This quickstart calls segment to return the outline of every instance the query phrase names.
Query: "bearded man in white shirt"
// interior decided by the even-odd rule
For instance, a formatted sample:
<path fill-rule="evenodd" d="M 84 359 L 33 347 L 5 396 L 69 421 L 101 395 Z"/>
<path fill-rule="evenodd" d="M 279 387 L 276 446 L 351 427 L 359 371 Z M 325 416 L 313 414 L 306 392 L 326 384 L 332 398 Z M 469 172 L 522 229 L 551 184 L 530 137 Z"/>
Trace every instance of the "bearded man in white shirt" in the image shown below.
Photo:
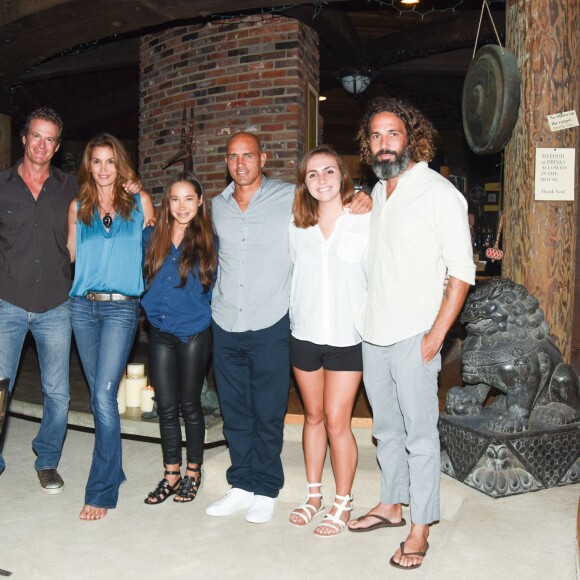
<path fill-rule="evenodd" d="M 373 434 L 377 441 L 377 456 L 382 472 L 380 502 L 369 513 L 350 522 L 349 529 L 354 532 L 366 532 L 382 527 L 403 527 L 402 504 L 410 504 L 411 524 L 409 534 L 391 558 L 390 565 L 410 570 L 420 566 L 428 549 L 429 525 L 439 519 L 440 446 L 437 425 L 438 417 L 437 376 L 441 367 L 440 350 L 446 334 L 459 313 L 475 277 L 466 201 L 450 182 L 427 167 L 434 154 L 433 140 L 435 132 L 430 122 L 415 108 L 397 99 L 379 98 L 373 101 L 362 120 L 358 135 L 362 160 L 370 164 L 379 180 L 373 191 L 373 206 L 370 230 L 368 297 L 357 319 L 357 328 L 363 339 L 364 382 L 373 411 Z"/>

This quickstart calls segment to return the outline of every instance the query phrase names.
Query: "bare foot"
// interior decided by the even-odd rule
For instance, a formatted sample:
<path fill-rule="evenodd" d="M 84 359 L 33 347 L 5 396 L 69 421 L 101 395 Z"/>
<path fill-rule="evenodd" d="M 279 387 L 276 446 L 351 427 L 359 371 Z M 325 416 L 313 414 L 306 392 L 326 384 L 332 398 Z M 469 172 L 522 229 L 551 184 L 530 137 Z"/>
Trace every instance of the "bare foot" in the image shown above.
<path fill-rule="evenodd" d="M 396 567 L 411 568 L 417 568 L 422 564 L 424 557 L 417 554 L 426 553 L 429 547 L 427 540 L 429 533 L 429 529 L 428 525 L 417 525 L 412 523 L 410 533 L 402 546 L 404 553 L 403 555 L 400 547 L 395 553 L 391 559 L 390 563 Z"/>
<path fill-rule="evenodd" d="M 403 521 L 401 504 L 387 504 L 379 503 L 364 516 L 353 520 L 348 523 L 348 527 L 354 530 L 371 528 L 375 526 L 380 527 L 376 524 L 384 523 L 384 521 L 372 516 L 377 515 L 388 520 L 395 526 Z"/>
<path fill-rule="evenodd" d="M 318 514 L 322 507 L 322 502 L 321 498 L 310 498 L 306 503 L 301 505 L 292 512 L 289 518 L 289 522 L 296 526 L 304 526 L 308 524 L 316 514 Z M 312 507 L 304 507 L 308 505 Z"/>
<path fill-rule="evenodd" d="M 103 518 L 107 515 L 107 508 L 100 508 L 92 506 L 86 504 L 81 511 L 79 516 L 81 520 L 99 520 Z"/>

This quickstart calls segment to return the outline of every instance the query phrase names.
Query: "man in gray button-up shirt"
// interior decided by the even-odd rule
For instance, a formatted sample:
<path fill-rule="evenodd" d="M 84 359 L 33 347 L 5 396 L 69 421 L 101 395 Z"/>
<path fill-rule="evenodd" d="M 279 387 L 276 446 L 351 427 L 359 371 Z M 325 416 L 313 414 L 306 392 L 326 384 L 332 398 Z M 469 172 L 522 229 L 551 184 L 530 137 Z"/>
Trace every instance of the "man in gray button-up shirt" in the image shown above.
<path fill-rule="evenodd" d="M 224 433 L 228 442 L 232 464 L 226 475 L 232 488 L 224 498 L 208 506 L 206 513 L 213 516 L 225 516 L 247 508 L 246 521 L 254 523 L 265 523 L 273 517 L 277 496 L 284 482 L 281 458 L 284 416 L 287 404 L 289 384 L 289 297 L 292 265 L 290 260 L 288 231 L 294 195 L 294 185 L 267 178 L 261 173 L 267 159 L 258 138 L 253 134 L 241 132 L 231 137 L 227 144 L 226 162 L 233 181 L 212 203 L 214 229 L 219 241 L 219 264 L 217 281 L 212 300 L 214 351 L 214 367 L 224 423 Z M 360 196 L 351 204 L 351 211 L 361 213 L 369 212 L 371 203 L 367 196 Z"/>
<path fill-rule="evenodd" d="M 283 425 L 289 386 L 289 322 L 288 315 L 291 268 L 288 243 L 288 225 L 290 220 L 295 186 L 276 180 L 269 180 L 262 173 L 266 159 L 257 136 L 247 133 L 238 133 L 228 141 L 226 160 L 233 182 L 212 203 L 214 229 L 219 241 L 219 264 L 217 281 L 212 301 L 214 348 L 214 366 L 224 424 L 224 433 L 228 442 L 232 464 L 226 475 L 232 488 L 225 497 L 207 508 L 208 515 L 224 516 L 249 507 L 245 520 L 255 523 L 263 523 L 272 519 L 279 490 L 283 486 L 284 478 L 280 456 L 282 447 Z"/>

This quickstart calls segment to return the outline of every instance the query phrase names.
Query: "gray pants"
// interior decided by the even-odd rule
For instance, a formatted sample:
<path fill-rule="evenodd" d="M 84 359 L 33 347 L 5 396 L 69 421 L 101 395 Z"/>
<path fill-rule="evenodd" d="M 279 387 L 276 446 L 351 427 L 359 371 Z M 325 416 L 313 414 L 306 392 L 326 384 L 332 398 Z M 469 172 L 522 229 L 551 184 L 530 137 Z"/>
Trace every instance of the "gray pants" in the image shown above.
<path fill-rule="evenodd" d="M 410 503 L 412 522 L 416 524 L 429 524 L 439 519 L 440 448 L 437 424 L 439 415 L 437 391 L 437 377 L 441 367 L 440 353 L 428 364 L 423 363 L 421 355 L 421 343 L 424 333 L 417 335 L 386 347 L 363 342 L 363 376 L 367 394 L 373 410 L 373 434 L 377 441 L 377 456 L 382 472 L 380 502 L 387 504 Z"/>

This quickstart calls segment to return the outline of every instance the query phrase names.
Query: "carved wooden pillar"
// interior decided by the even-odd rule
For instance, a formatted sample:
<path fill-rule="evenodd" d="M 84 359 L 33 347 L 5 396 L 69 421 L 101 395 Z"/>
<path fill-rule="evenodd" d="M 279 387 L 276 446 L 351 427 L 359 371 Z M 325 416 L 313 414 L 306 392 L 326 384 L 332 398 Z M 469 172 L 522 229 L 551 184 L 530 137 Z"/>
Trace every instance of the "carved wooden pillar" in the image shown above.
<path fill-rule="evenodd" d="M 8 115 L 0 113 L 0 170 L 7 169 L 11 164 L 11 117 Z"/>
<path fill-rule="evenodd" d="M 516 56 L 522 79 L 520 112 L 516 128 L 505 152 L 505 227 L 503 275 L 527 287 L 539 300 L 556 341 L 566 360 L 576 359 L 576 371 L 580 360 L 580 295 L 576 273 L 578 267 L 577 246 L 577 211 L 580 128 L 573 128 L 551 133 L 546 115 L 573 109 L 580 115 L 580 2 L 567 0 L 507 0 L 506 17 L 507 46 Z M 549 147 L 576 148 L 575 202 L 534 201 L 535 149 Z"/>

